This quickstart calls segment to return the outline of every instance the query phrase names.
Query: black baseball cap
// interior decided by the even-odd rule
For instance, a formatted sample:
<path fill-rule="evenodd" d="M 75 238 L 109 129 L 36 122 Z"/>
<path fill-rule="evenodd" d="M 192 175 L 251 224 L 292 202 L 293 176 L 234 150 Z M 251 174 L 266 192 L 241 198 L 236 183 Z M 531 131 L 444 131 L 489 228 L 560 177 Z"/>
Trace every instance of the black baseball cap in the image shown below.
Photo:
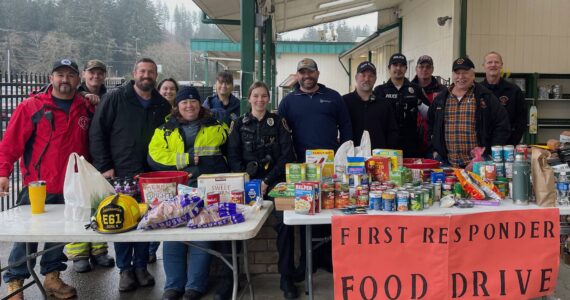
<path fill-rule="evenodd" d="M 452 71 L 455 71 L 460 69 L 467 70 L 473 69 L 476 67 L 475 66 L 471 60 L 467 57 L 459 57 L 461 58 L 457 58 L 453 63 Z"/>
<path fill-rule="evenodd" d="M 67 58 L 62 58 L 64 59 L 56 60 L 53 64 L 53 65 L 51 73 L 52 73 L 58 69 L 63 67 L 67 67 L 71 69 L 77 73 L 78 75 L 79 73 L 79 71 L 77 63 L 72 60 Z"/>
<path fill-rule="evenodd" d="M 369 70 L 376 75 L 376 69 L 375 65 L 368 61 L 364 61 L 359 64 L 357 68 L 357 73 L 361 73 L 367 70 Z"/>
<path fill-rule="evenodd" d="M 407 66 L 407 60 L 405 56 L 403 54 L 399 53 L 394 53 L 390 58 L 388 67 L 389 66 L 393 64 L 399 63 Z"/>

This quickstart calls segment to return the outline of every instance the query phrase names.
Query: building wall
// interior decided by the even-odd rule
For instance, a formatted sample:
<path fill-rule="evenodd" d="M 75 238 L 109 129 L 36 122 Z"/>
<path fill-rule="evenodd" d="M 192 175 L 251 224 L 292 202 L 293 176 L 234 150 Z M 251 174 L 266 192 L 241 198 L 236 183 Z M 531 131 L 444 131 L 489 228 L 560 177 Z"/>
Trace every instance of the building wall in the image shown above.
<path fill-rule="evenodd" d="M 485 53 L 495 51 L 502 54 L 505 70 L 515 73 L 528 73 L 532 72 L 545 73 L 570 73 L 570 57 L 567 52 L 570 47 L 570 19 L 567 15 L 570 11 L 570 1 L 564 0 L 478 0 L 468 2 L 467 52 L 474 61 L 478 71 L 482 71 L 482 64 Z"/>
<path fill-rule="evenodd" d="M 296 67 L 298 62 L 305 57 L 313 58 L 317 63 L 320 73 L 319 82 L 330 88 L 337 90 L 341 95 L 349 92 L 349 83 L 348 76 L 338 59 L 338 54 L 309 54 L 297 53 L 293 54 L 287 53 L 278 54 L 276 58 L 277 61 L 276 66 L 276 83 L 279 84 L 285 80 L 290 74 L 296 73 Z M 279 102 L 284 95 L 278 95 Z M 348 65 L 345 66 L 348 70 Z"/>
<path fill-rule="evenodd" d="M 454 59 L 458 54 L 458 49 L 454 42 L 454 38 L 458 33 L 457 27 L 459 27 L 459 15 L 455 16 L 460 1 L 448 0 L 422 0 L 418 1 L 405 1 L 400 8 L 403 21 L 403 34 L 402 43 L 403 53 L 411 63 L 409 66 L 409 72 L 411 76 L 415 76 L 415 67 L 417 59 L 422 55 L 430 55 L 434 61 L 434 75 L 439 75 L 446 79 L 451 76 L 451 66 Z M 443 16 L 452 16 L 451 20 L 446 22 L 444 26 L 437 25 L 437 18 Z M 478 2 L 478 1 L 469 1 L 469 3 Z"/>

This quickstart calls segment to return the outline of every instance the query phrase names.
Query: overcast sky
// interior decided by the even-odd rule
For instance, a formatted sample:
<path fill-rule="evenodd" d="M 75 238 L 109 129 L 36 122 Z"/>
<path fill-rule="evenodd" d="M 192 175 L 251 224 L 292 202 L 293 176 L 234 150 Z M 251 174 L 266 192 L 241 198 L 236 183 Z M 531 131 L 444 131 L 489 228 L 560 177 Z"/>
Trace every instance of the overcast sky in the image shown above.
<path fill-rule="evenodd" d="M 355 17 L 347 19 L 346 20 L 348 26 L 369 26 L 371 32 L 375 32 L 375 26 L 377 18 L 377 13 L 371 13 L 364 15 Z M 185 7 L 192 10 L 201 11 L 192 0 L 160 0 L 167 5 L 172 13 L 177 5 L 181 7 Z M 300 29 L 286 33 L 283 36 L 284 39 L 298 39 L 304 34 L 304 29 Z"/>

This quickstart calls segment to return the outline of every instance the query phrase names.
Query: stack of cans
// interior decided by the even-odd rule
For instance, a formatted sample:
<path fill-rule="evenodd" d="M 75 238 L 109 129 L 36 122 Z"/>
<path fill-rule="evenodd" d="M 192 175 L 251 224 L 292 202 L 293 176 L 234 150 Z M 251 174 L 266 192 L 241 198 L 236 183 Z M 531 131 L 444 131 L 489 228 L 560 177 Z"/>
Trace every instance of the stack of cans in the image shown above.
<path fill-rule="evenodd" d="M 513 145 L 507 145 L 503 146 L 492 146 L 492 153 L 493 163 L 496 167 L 496 177 L 501 177 L 512 178 L 512 170 L 515 154 L 515 149 Z"/>
<path fill-rule="evenodd" d="M 428 208 L 433 205 L 433 202 L 438 200 L 441 195 L 441 184 L 424 183 L 418 182 L 407 184 L 401 187 L 396 188 L 392 186 L 382 185 L 371 185 L 369 196 L 369 210 L 396 211 L 402 212 L 409 211 L 420 211 Z"/>

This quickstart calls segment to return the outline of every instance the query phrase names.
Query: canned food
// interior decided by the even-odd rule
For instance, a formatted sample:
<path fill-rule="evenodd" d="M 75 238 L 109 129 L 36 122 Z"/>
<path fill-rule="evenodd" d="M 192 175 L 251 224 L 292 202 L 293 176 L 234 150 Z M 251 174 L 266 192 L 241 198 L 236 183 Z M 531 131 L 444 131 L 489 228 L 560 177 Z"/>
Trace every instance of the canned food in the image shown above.
<path fill-rule="evenodd" d="M 422 196 L 420 192 L 415 191 L 410 193 L 410 207 L 412 211 L 419 211 L 423 210 L 424 206 L 423 204 L 423 200 Z"/>
<path fill-rule="evenodd" d="M 356 204 L 360 206 L 369 206 L 369 198 L 368 194 L 361 194 L 357 196 L 357 200 Z"/>
<path fill-rule="evenodd" d="M 485 178 L 490 181 L 494 181 L 496 178 L 496 166 L 492 164 L 490 165 L 485 165 Z"/>
<path fill-rule="evenodd" d="M 384 191 L 382 195 L 382 201 L 383 205 L 382 207 L 383 211 L 395 211 L 394 202 L 395 202 L 396 194 L 395 192 L 389 191 Z"/>
<path fill-rule="evenodd" d="M 423 204 L 425 208 L 428 208 L 432 206 L 433 199 L 430 197 L 430 193 L 428 189 L 423 188 L 421 189 L 420 189 L 422 193 L 423 200 Z"/>
<path fill-rule="evenodd" d="M 519 153 L 523 154 L 525 160 L 527 160 L 529 159 L 528 152 L 528 146 L 524 144 L 520 144 L 516 146 L 516 153 L 515 155 Z"/>
<path fill-rule="evenodd" d="M 232 190 L 230 194 L 230 202 L 238 204 L 244 204 L 244 191 L 242 190 Z"/>
<path fill-rule="evenodd" d="M 442 184 L 440 182 L 436 182 L 435 184 L 434 182 L 434 201 L 440 201 L 440 200 L 442 196 Z"/>
<path fill-rule="evenodd" d="M 513 162 L 505 162 L 504 165 L 505 173 L 505 177 L 508 178 L 512 179 L 513 175 Z"/>
<path fill-rule="evenodd" d="M 496 177 L 506 177 L 505 172 L 505 164 L 501 162 L 495 162 L 496 172 Z"/>
<path fill-rule="evenodd" d="M 514 150 L 514 146 L 512 145 L 506 145 L 504 146 L 503 147 L 503 157 L 505 162 L 513 162 L 515 158 Z"/>
<path fill-rule="evenodd" d="M 220 203 L 220 193 L 218 192 L 210 192 L 208 193 L 207 194 L 206 201 L 206 205 L 217 204 L 215 203 Z M 243 195 L 242 196 L 243 198 Z"/>
<path fill-rule="evenodd" d="M 442 192 L 441 197 L 444 197 L 452 194 L 452 190 L 453 184 L 448 183 L 444 183 L 443 185 L 442 183 Z"/>
<path fill-rule="evenodd" d="M 491 149 L 491 154 L 494 162 L 501 162 L 503 159 L 503 146 L 497 145 L 499 146 L 492 146 Z"/>
<path fill-rule="evenodd" d="M 494 184 L 501 193 L 505 196 L 509 195 L 508 194 L 508 182 L 502 181 L 493 181 Z"/>
<path fill-rule="evenodd" d="M 347 206 L 349 206 L 349 192 L 347 191 L 335 191 L 335 208 L 343 208 Z"/>
<path fill-rule="evenodd" d="M 397 193 L 397 211 L 408 211 L 409 199 L 410 195 L 409 193 L 405 191 L 402 191 Z"/>
<path fill-rule="evenodd" d="M 382 193 L 381 193 L 373 191 L 369 193 L 369 209 L 377 210 L 381 210 L 382 198 Z"/>

